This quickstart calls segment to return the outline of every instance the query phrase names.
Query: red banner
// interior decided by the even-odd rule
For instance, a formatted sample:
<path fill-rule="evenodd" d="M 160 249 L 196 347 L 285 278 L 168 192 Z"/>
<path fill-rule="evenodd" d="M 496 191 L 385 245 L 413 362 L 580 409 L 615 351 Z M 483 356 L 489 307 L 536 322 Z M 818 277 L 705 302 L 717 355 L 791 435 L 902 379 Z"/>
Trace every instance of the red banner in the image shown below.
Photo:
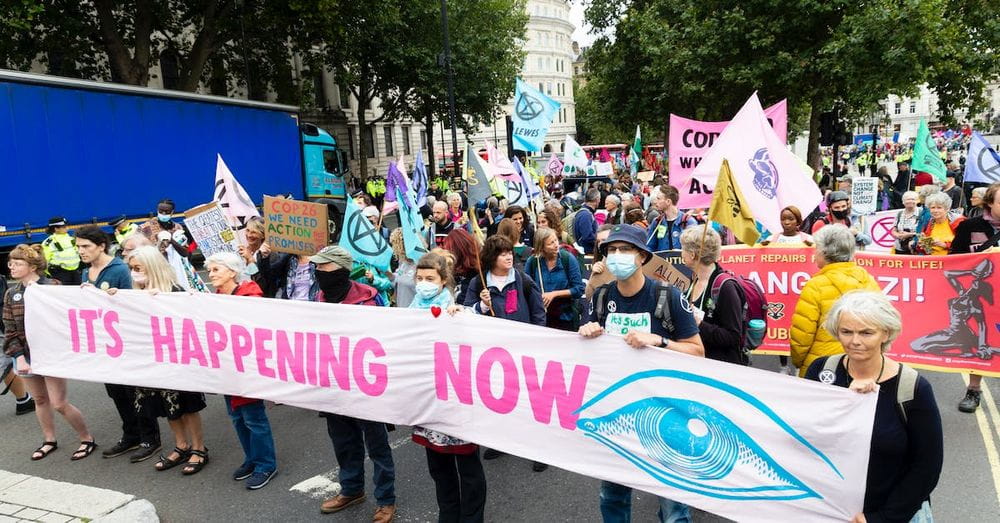
<path fill-rule="evenodd" d="M 971 372 L 988 376 L 1000 376 L 1000 303 L 994 303 L 994 284 L 1000 287 L 1000 277 L 994 273 L 1000 265 L 1000 254 L 972 254 L 935 257 L 858 253 L 856 261 L 873 276 L 903 316 L 903 331 L 888 353 L 893 359 L 915 367 L 947 372 Z M 724 248 L 719 262 L 723 267 L 759 282 L 767 295 L 769 306 L 768 333 L 757 353 L 787 355 L 789 351 L 789 335 L 792 317 L 802 287 L 818 269 L 813 261 L 813 248 Z"/>

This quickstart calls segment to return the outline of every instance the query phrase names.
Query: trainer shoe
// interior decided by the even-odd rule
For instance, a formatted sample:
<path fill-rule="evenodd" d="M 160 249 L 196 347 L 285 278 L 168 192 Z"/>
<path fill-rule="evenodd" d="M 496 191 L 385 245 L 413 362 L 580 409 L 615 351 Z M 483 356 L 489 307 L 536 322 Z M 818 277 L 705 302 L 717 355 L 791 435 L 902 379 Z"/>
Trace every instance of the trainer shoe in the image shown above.
<path fill-rule="evenodd" d="M 245 480 L 250 477 L 253 473 L 255 468 L 253 464 L 242 464 L 239 468 L 235 470 L 232 476 L 234 481 L 240 481 Z"/>
<path fill-rule="evenodd" d="M 262 488 L 267 485 L 272 478 L 276 475 L 277 469 L 268 473 L 258 472 L 252 473 L 246 481 L 246 488 L 249 490 L 256 490 Z"/>
<path fill-rule="evenodd" d="M 114 446 L 101 452 L 104 458 L 113 458 L 124 454 L 139 448 L 139 442 L 127 442 L 124 440 L 119 440 Z"/>
<path fill-rule="evenodd" d="M 138 450 L 129 456 L 130 463 L 138 463 L 149 459 L 161 449 L 161 445 L 158 443 L 150 443 L 144 442 L 139 445 Z"/>
<path fill-rule="evenodd" d="M 15 407 L 15 415 L 21 415 L 29 413 L 35 411 L 36 407 L 35 402 L 33 398 L 30 398 L 25 401 L 20 403 L 17 403 Z"/>
<path fill-rule="evenodd" d="M 976 411 L 980 404 L 981 396 L 981 391 L 979 390 L 967 389 L 965 397 L 960 402 L 958 405 L 958 409 L 962 412 L 968 413 L 972 413 Z"/>

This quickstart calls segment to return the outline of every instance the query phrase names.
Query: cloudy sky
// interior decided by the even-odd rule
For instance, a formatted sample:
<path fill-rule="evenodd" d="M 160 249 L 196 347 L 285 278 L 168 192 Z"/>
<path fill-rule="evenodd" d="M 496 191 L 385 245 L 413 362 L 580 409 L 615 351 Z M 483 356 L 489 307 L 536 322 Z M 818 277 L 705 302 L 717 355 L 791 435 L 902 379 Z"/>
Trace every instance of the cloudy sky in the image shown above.
<path fill-rule="evenodd" d="M 584 0 L 571 0 L 570 18 L 572 22 L 576 27 L 572 37 L 574 41 L 579 42 L 581 46 L 588 46 L 595 40 L 594 36 L 587 33 L 589 27 L 585 27 L 584 22 Z"/>

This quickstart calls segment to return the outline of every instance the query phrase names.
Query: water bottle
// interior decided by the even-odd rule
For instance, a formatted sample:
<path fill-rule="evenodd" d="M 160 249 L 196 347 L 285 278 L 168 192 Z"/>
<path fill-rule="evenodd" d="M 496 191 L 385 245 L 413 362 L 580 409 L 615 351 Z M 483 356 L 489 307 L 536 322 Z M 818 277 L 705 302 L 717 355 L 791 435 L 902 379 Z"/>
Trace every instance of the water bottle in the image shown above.
<path fill-rule="evenodd" d="M 756 347 L 761 344 L 766 333 L 766 322 L 760 319 L 753 319 L 748 322 L 748 342 L 751 347 Z"/>

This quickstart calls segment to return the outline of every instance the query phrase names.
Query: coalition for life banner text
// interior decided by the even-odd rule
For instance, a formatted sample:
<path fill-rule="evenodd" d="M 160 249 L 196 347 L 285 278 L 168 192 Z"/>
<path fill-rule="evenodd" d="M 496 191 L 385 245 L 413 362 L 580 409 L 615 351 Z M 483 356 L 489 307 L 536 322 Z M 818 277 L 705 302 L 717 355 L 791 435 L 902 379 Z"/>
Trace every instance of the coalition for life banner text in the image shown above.
<path fill-rule="evenodd" d="M 669 183 L 680 191 L 680 207 L 686 209 L 709 208 L 712 198 L 712 192 L 692 176 L 694 170 L 728 124 L 728 121 L 716 122 L 707 122 L 689 119 L 671 114 L 669 124 Z M 787 101 L 783 100 L 763 110 L 765 114 L 778 136 L 784 143 L 787 139 Z"/>
<path fill-rule="evenodd" d="M 658 349 L 632 350 L 621 337 L 606 335 L 589 340 L 572 333 L 462 312 L 453 317 L 439 311 L 357 306 L 198 293 L 149 293 L 129 290 L 110 295 L 95 289 L 35 285 L 26 291 L 26 329 L 34 373 L 55 377 L 261 398 L 304 408 L 403 425 L 419 425 L 523 457 L 647 491 L 740 521 L 847 521 L 862 510 L 876 397 L 821 383 Z"/>
<path fill-rule="evenodd" d="M 856 254 L 856 261 L 874 277 L 903 318 L 903 330 L 887 354 L 896 360 L 918 368 L 950 372 L 970 372 L 990 376 L 1000 376 L 1000 302 L 994 301 L 994 286 L 1000 287 L 1000 254 L 972 254 L 941 256 L 906 256 L 864 252 Z M 789 354 L 792 318 L 802 289 L 817 270 L 811 248 L 756 247 L 756 248 L 724 248 L 719 262 L 727 269 L 750 278 L 760 283 L 768 299 L 768 327 L 766 337 L 758 352 L 774 354 Z"/>

